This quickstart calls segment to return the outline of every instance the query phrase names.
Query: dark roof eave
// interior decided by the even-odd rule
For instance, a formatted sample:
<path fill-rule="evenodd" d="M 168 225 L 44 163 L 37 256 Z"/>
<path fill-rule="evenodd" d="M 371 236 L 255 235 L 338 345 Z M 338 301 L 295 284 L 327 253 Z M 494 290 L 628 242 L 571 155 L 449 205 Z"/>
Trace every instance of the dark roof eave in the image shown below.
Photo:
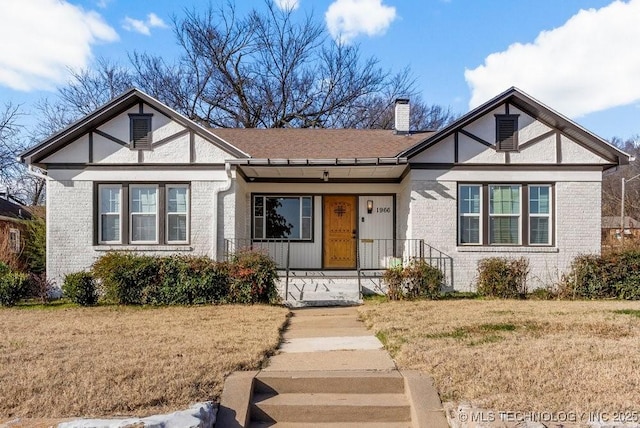
<path fill-rule="evenodd" d="M 308 166 L 326 167 L 333 166 L 387 166 L 404 165 L 408 163 L 407 157 L 378 157 L 376 158 L 343 158 L 311 159 L 287 159 L 265 158 L 253 158 L 228 160 L 229 164 L 234 165 L 286 167 L 289 166 L 293 167 Z"/>

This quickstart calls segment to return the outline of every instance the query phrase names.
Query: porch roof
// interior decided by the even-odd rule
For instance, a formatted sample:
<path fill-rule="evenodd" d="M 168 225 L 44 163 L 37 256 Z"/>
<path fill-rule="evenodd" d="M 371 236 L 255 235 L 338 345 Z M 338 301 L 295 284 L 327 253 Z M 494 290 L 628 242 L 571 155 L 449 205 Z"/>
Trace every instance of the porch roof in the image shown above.
<path fill-rule="evenodd" d="M 398 181 L 408 167 L 407 158 L 394 157 L 390 158 L 345 158 L 323 159 L 239 159 L 228 161 L 235 166 L 242 176 L 250 181 L 263 180 L 269 181 L 288 180 L 315 182 L 322 182 L 393 181 Z"/>

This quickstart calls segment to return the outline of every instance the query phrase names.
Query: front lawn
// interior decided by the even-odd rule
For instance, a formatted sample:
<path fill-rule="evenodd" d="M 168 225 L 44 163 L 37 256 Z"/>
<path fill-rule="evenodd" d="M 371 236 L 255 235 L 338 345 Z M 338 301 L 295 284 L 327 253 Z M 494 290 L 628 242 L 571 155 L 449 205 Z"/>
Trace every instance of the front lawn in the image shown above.
<path fill-rule="evenodd" d="M 155 308 L 110 306 L 89 308 L 80 308 L 72 306 L 0 309 L 0 420 L 21 417 L 58 417 L 132 415 L 141 416 L 184 409 L 194 402 L 219 399 L 225 377 L 233 371 L 259 368 L 266 355 L 275 350 L 279 342 L 279 332 L 286 320 L 288 311 L 280 307 L 259 305 L 249 306 L 231 306 L 167 307 Z"/>
<path fill-rule="evenodd" d="M 612 301 L 528 301 L 506 300 L 455 300 L 457 301 L 371 302 L 360 309 L 361 316 L 390 350 L 400 368 L 420 370 L 433 375 L 443 402 L 470 402 L 475 406 L 498 411 L 551 412 L 638 411 L 640 378 L 640 302 Z"/>

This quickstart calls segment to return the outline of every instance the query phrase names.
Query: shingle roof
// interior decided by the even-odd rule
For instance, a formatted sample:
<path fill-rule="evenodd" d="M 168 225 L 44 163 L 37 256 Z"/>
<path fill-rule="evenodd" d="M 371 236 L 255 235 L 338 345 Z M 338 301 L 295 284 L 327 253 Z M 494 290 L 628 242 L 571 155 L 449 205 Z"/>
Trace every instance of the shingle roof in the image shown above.
<path fill-rule="evenodd" d="M 18 219 L 29 219 L 33 216 L 31 214 L 25 207 L 2 198 L 0 198 L 0 216 Z"/>
<path fill-rule="evenodd" d="M 394 157 L 401 152 L 431 136 L 435 132 L 426 132 L 407 134 L 396 134 L 390 130 L 329 129 L 251 129 L 217 128 L 210 131 L 230 144 L 249 154 L 252 158 L 287 159 L 324 159 L 329 158 Z"/>
<path fill-rule="evenodd" d="M 602 216 L 602 228 L 607 229 L 620 229 L 620 216 Z M 625 229 L 640 228 L 640 222 L 633 218 L 629 216 L 625 216 L 625 222 L 624 227 Z"/>

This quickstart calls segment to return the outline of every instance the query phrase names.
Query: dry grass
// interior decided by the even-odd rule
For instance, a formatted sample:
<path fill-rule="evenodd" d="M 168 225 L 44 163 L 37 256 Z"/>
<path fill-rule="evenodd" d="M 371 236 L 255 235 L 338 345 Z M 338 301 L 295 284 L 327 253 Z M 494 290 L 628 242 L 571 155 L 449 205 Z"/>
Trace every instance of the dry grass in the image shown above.
<path fill-rule="evenodd" d="M 436 301 L 373 303 L 361 308 L 361 316 L 386 344 L 401 368 L 425 371 L 434 376 L 443 401 L 467 401 L 479 407 L 501 411 L 524 411 L 574 412 L 640 410 L 640 302 L 602 301 L 560 301 L 460 300 L 456 301 Z"/>
<path fill-rule="evenodd" d="M 284 308 L 257 305 L 253 306 L 218 306 L 147 308 L 124 307 L 17 309 L 0 309 L 0 419 L 16 417 L 51 417 L 129 415 L 143 416 L 185 408 L 191 403 L 219 399 L 225 377 L 233 371 L 259 368 L 265 356 L 278 346 L 279 331 L 285 323 L 288 311 Z"/>

